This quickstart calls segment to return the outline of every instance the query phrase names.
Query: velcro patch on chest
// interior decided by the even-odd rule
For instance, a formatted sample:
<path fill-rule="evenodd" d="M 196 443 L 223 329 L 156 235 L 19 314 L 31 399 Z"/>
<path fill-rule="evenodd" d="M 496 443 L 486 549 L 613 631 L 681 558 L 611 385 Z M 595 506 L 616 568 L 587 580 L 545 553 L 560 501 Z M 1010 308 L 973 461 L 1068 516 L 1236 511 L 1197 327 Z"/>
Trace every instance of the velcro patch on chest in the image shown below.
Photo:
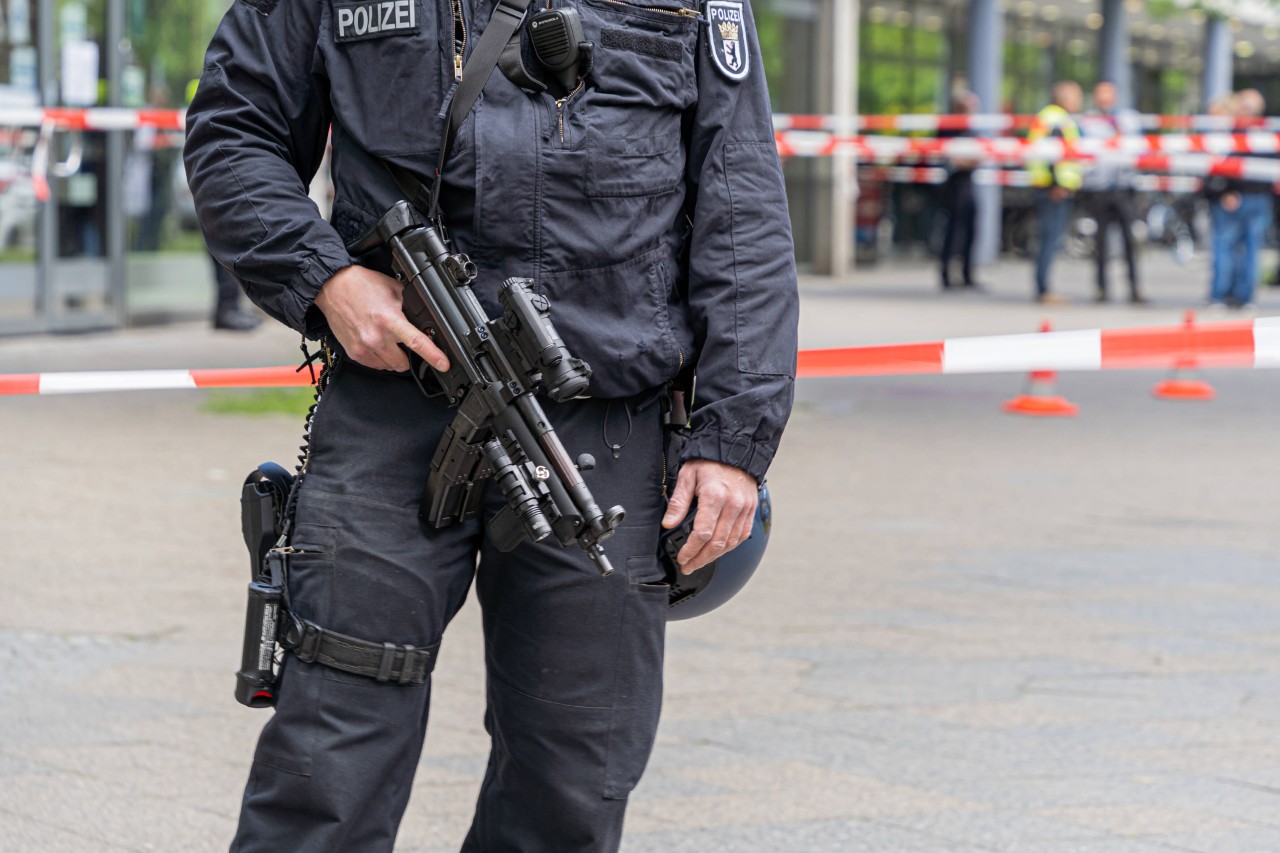
<path fill-rule="evenodd" d="M 646 35 L 629 30 L 616 28 L 603 28 L 601 35 L 601 43 L 604 47 L 625 50 L 659 59 L 678 61 L 682 59 L 684 51 L 679 43 L 668 39 Z"/>
<path fill-rule="evenodd" d="M 717 70 L 730 80 L 739 81 L 746 78 L 750 69 L 750 61 L 743 3 L 738 0 L 707 0 L 704 15 L 708 23 L 708 38 L 711 57 Z"/>
<path fill-rule="evenodd" d="M 365 2 L 335 3 L 333 7 L 335 41 L 341 43 L 391 36 L 417 33 L 420 29 L 417 0 L 365 0 Z"/>

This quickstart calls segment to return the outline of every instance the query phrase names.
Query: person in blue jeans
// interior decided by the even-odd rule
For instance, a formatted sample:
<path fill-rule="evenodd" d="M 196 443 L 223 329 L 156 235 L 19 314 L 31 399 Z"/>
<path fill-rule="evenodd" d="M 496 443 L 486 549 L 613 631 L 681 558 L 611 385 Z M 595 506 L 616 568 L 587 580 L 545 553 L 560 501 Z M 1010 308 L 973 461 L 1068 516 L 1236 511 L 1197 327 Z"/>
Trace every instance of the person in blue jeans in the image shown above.
<path fill-rule="evenodd" d="M 1254 303 L 1254 292 L 1259 273 L 1259 259 L 1273 215 L 1272 190 L 1269 185 L 1254 182 L 1242 193 L 1239 212 L 1242 219 L 1242 258 L 1236 269 L 1236 275 L 1228 302 L 1238 307 L 1252 307 Z"/>
<path fill-rule="evenodd" d="M 1211 178 L 1205 186 L 1210 203 L 1213 255 L 1211 290 L 1208 302 L 1210 307 L 1224 306 L 1238 308 L 1253 307 L 1254 292 L 1259 273 L 1259 258 L 1273 215 L 1273 188 L 1265 182 L 1230 180 Z M 1257 90 L 1246 90 L 1237 94 L 1234 99 L 1237 115 L 1244 118 L 1257 118 L 1263 114 L 1266 105 Z"/>
<path fill-rule="evenodd" d="M 1207 187 L 1212 233 L 1212 257 L 1210 293 L 1206 307 L 1225 307 L 1235 282 L 1235 269 L 1239 264 L 1236 252 L 1241 243 L 1243 218 L 1240 214 L 1241 197 L 1238 191 L 1221 191 L 1211 184 Z"/>
<path fill-rule="evenodd" d="M 1037 190 L 1035 198 L 1036 213 L 1040 227 L 1040 244 L 1037 251 L 1035 273 L 1036 301 L 1047 303 L 1066 301 L 1049 290 L 1049 271 L 1066 233 L 1074 210 L 1074 193 L 1062 187 L 1055 187 Z"/>
<path fill-rule="evenodd" d="M 1244 307 L 1252 305 L 1259 271 L 1259 255 L 1272 220 L 1272 202 L 1270 188 L 1263 184 L 1255 184 L 1263 191 L 1242 189 L 1244 184 L 1221 191 L 1209 190 L 1213 254 L 1211 288 L 1208 306 Z"/>

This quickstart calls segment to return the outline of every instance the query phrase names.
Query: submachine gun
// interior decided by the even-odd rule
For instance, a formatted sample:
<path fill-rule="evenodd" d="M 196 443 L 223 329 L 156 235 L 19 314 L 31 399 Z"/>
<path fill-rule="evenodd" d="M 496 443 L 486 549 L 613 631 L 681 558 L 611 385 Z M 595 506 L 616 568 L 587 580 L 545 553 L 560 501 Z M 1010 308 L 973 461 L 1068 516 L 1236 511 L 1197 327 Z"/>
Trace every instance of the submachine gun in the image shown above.
<path fill-rule="evenodd" d="M 508 503 L 487 529 L 499 549 L 512 550 L 527 536 L 538 542 L 554 534 L 562 546 L 578 545 L 606 577 L 613 571 L 602 546 L 626 517 L 620 505 L 602 512 L 580 474 L 596 464 L 588 453 L 572 461 L 535 396 L 539 392 L 560 403 L 582 394 L 589 387 L 590 367 L 569 354 L 551 322 L 549 301 L 533 291 L 530 279 L 509 278 L 498 293 L 504 315 L 490 321 L 469 285 L 478 271 L 466 255 L 451 252 L 437 227 L 423 224 L 409 203 L 399 201 L 351 251 L 358 255 L 384 244 L 390 247 L 395 273 L 405 285 L 403 304 L 407 318 L 434 341 L 450 359 L 450 369 L 440 374 L 410 351 L 411 374 L 425 395 L 445 397 L 458 410 L 434 454 L 420 510 L 422 519 L 437 529 L 479 514 L 487 482 L 495 479 Z M 275 705 L 279 648 L 298 649 L 313 626 L 288 611 L 287 582 L 289 507 L 297 478 L 274 463 L 265 463 L 248 476 L 242 490 L 242 527 L 252 566 L 241 666 L 237 674 L 236 699 L 251 708 Z M 405 652 L 400 679 L 413 679 L 427 650 L 419 650 L 412 668 Z M 374 646 L 373 657 L 385 661 L 384 646 L 335 634 L 351 646 Z M 354 670 L 346 660 L 348 671 L 366 671 L 370 661 L 358 661 Z"/>
<path fill-rule="evenodd" d="M 592 373 L 588 365 L 570 354 L 551 322 L 549 300 L 533 291 L 531 279 L 509 278 L 498 291 L 503 315 L 491 321 L 470 286 L 479 271 L 467 255 L 452 252 L 437 226 L 423 223 L 410 203 L 400 201 L 389 210 L 367 236 L 348 248 L 359 255 L 385 244 L 390 250 L 395 274 L 404 284 L 404 314 L 449 357 L 449 370 L 440 373 L 409 351 L 412 376 L 426 396 L 444 395 L 458 410 L 435 452 L 420 511 L 423 520 L 437 529 L 477 515 L 488 480 L 496 481 L 508 503 L 488 527 L 490 537 L 499 550 L 513 550 L 527 535 L 535 542 L 554 534 L 563 548 L 574 544 L 586 552 L 604 577 L 613 572 L 601 544 L 611 536 L 626 516 L 620 505 L 602 512 L 580 474 L 596 464 L 588 453 L 571 460 L 535 395 L 540 392 L 555 402 L 564 402 L 585 393 Z"/>

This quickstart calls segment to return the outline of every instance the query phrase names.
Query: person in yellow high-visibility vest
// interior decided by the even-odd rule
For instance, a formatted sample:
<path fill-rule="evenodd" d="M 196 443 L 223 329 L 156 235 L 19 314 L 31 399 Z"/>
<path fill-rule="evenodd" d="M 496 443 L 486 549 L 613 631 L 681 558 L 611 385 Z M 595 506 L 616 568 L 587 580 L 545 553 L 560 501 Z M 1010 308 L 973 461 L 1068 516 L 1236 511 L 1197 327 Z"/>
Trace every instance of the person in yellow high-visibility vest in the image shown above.
<path fill-rule="evenodd" d="M 1043 303 L 1066 301 L 1062 297 L 1049 291 L 1048 277 L 1051 265 L 1068 226 L 1073 209 L 1075 195 L 1083 184 L 1083 168 L 1079 161 L 1064 157 L 1054 163 L 1028 162 L 1032 183 L 1036 190 L 1036 208 L 1040 231 L 1040 243 L 1037 255 L 1035 272 L 1036 300 Z M 1071 144 L 1079 140 L 1080 132 L 1073 115 L 1082 110 L 1083 92 L 1077 83 L 1062 80 L 1053 86 L 1053 102 L 1038 114 L 1028 134 L 1028 141 L 1032 142 L 1055 137 Z"/>

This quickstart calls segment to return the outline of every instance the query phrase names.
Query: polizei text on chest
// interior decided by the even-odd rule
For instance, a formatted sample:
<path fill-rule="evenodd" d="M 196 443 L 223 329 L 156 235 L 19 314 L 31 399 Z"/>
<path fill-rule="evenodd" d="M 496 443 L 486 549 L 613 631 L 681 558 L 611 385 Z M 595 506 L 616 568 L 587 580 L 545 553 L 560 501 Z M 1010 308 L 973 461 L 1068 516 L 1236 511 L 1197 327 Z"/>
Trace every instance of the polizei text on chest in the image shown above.
<path fill-rule="evenodd" d="M 335 5 L 336 21 L 336 41 L 348 41 L 404 33 L 416 32 L 418 28 L 416 13 L 417 0 L 374 0 L 370 2 Z"/>

